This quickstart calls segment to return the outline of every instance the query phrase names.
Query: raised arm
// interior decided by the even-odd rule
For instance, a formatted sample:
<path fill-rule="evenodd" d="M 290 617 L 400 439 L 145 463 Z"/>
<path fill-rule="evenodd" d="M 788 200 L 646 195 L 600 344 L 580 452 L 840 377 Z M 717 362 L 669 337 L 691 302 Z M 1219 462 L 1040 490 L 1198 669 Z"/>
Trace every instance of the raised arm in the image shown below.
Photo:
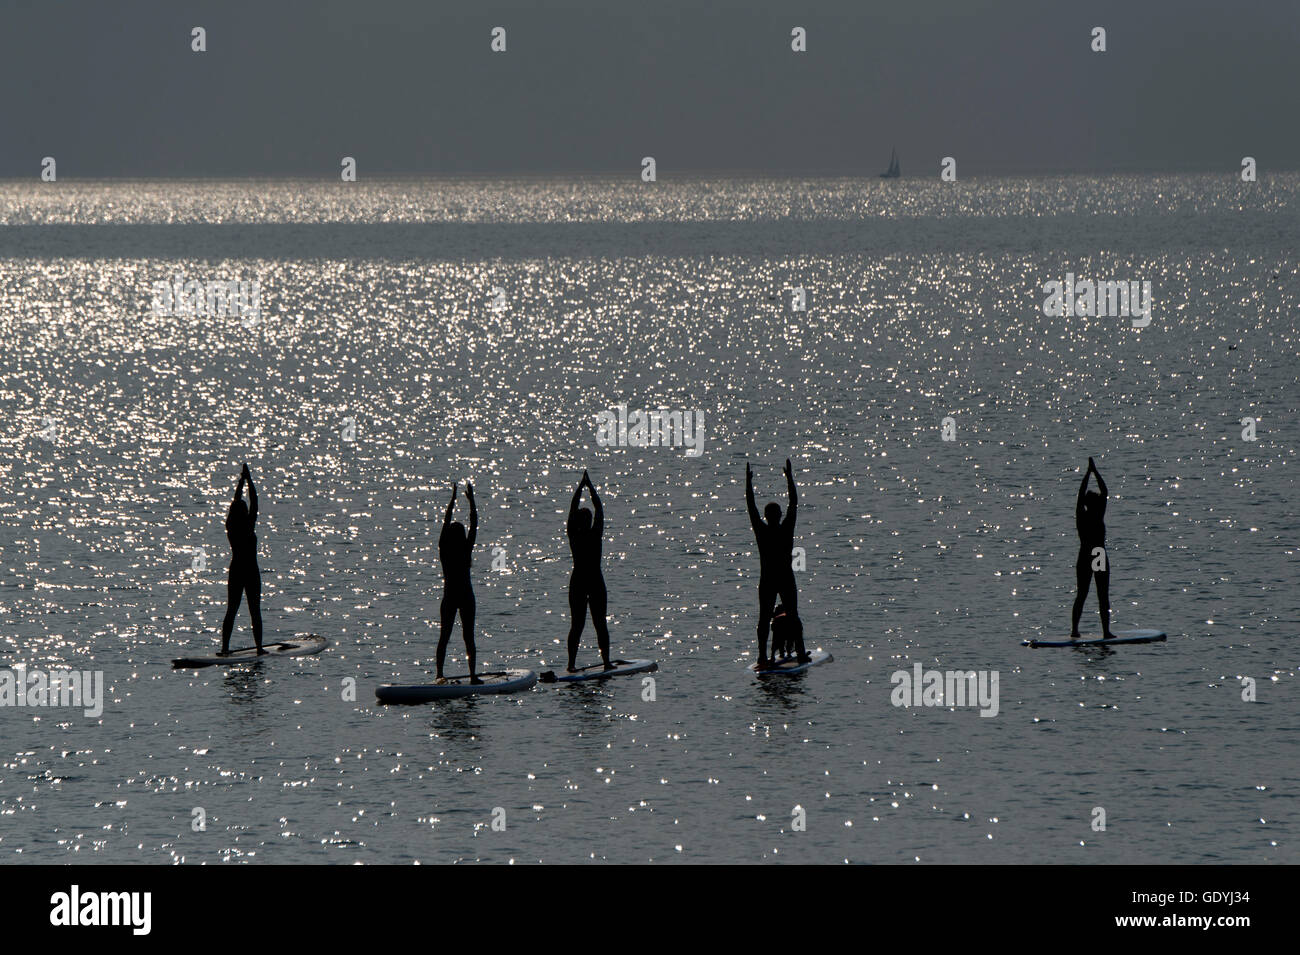
<path fill-rule="evenodd" d="M 255 523 L 258 513 L 258 499 L 253 480 L 250 473 L 246 471 L 249 499 L 249 520 L 250 526 Z"/>
<path fill-rule="evenodd" d="M 1096 478 L 1099 490 L 1103 498 L 1108 498 L 1108 491 L 1106 485 L 1099 472 L 1096 468 L 1095 463 L 1091 457 L 1089 461 L 1091 472 Z"/>
<path fill-rule="evenodd" d="M 574 492 L 567 520 L 567 528 L 570 532 L 574 529 L 581 503 L 581 497 L 585 481 L 580 480 Z"/>
<path fill-rule="evenodd" d="M 444 516 L 444 527 L 451 525 L 457 494 L 457 484 L 453 482 L 452 489 L 452 494 Z"/>
<path fill-rule="evenodd" d="M 788 493 L 788 508 L 784 523 L 792 528 L 795 522 L 797 510 L 797 493 L 795 483 L 793 479 L 791 463 L 788 458 L 785 467 L 785 475 L 787 479 Z"/>
<path fill-rule="evenodd" d="M 593 532 L 596 538 L 602 537 L 603 531 L 603 508 L 601 502 L 594 486 L 588 478 L 587 483 L 591 498 L 594 510 Z"/>
<path fill-rule="evenodd" d="M 467 495 L 470 505 L 470 522 L 467 540 L 467 548 L 472 548 L 475 541 L 478 521 L 476 504 L 471 483 L 467 482 Z"/>
<path fill-rule="evenodd" d="M 746 503 L 751 525 L 756 533 L 760 528 L 761 522 L 759 513 L 755 502 L 752 479 L 752 469 L 747 462 L 746 469 Z"/>

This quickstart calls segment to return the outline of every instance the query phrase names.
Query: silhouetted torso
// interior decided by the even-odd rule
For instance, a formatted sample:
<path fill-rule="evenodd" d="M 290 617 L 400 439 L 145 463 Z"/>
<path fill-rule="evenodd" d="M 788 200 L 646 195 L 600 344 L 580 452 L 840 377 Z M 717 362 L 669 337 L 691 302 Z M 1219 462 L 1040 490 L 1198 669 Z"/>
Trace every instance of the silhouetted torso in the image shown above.
<path fill-rule="evenodd" d="M 1077 529 L 1081 544 L 1087 548 L 1104 547 L 1106 531 L 1104 521 L 1106 502 L 1105 498 L 1098 497 L 1086 502 L 1078 517 L 1077 524 Z"/>
<path fill-rule="evenodd" d="M 791 557 L 793 549 L 794 520 L 790 514 L 774 527 L 766 521 L 759 521 L 754 528 L 757 543 L 760 553 L 760 575 L 761 579 L 775 582 L 793 576 Z"/>
<path fill-rule="evenodd" d="M 470 588 L 471 578 L 472 546 L 462 534 L 453 532 L 449 526 L 444 527 L 439 539 L 439 556 L 445 584 L 449 588 Z"/>
<path fill-rule="evenodd" d="M 256 516 L 232 505 L 226 520 L 226 531 L 232 554 L 232 564 L 241 564 L 256 563 L 256 554 L 257 538 L 254 532 Z"/>
<path fill-rule="evenodd" d="M 787 462 L 787 474 L 788 506 L 783 518 L 776 503 L 769 504 L 762 515 L 758 512 L 752 485 L 752 475 L 748 468 L 746 474 L 746 506 L 760 555 L 760 585 L 765 583 L 777 586 L 793 583 L 794 575 L 792 565 L 793 538 L 797 514 L 797 494 L 792 475 L 789 471 Z"/>
<path fill-rule="evenodd" d="M 602 553 L 602 534 L 594 528 L 582 528 L 571 521 L 567 529 L 567 534 L 574 563 L 574 574 L 585 576 L 600 574 L 600 565 Z"/>

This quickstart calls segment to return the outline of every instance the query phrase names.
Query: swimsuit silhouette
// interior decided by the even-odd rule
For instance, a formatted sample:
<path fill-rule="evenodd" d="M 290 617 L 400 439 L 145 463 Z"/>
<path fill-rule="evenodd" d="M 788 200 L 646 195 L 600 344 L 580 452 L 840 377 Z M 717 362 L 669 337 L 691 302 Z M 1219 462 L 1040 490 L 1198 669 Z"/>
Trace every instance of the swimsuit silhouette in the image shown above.
<path fill-rule="evenodd" d="M 1071 639 L 1080 638 L 1079 623 L 1091 579 L 1095 577 L 1104 639 L 1116 636 L 1110 630 L 1109 559 L 1105 551 L 1105 529 L 1104 520 L 1108 491 L 1091 457 L 1080 488 L 1076 504 L 1076 524 L 1080 542 L 1080 548 L 1076 563 L 1077 595 L 1073 605 Z M 1093 551 L 1101 547 L 1104 570 L 1093 571 Z M 1087 490 L 1089 475 L 1095 475 L 1100 493 Z"/>
<path fill-rule="evenodd" d="M 447 646 L 457 613 L 460 614 L 463 638 L 465 643 L 471 684 L 482 684 L 476 674 L 476 649 L 474 639 L 474 621 L 476 605 L 470 578 L 471 558 L 477 530 L 477 511 L 472 485 L 467 482 L 466 495 L 470 505 L 470 527 L 467 535 L 463 525 L 452 521 L 458 486 L 453 483 L 452 496 L 447 508 L 439 540 L 439 555 L 444 578 L 444 596 L 441 603 L 441 629 L 436 658 L 436 682 L 444 681 L 443 670 Z"/>
<path fill-rule="evenodd" d="M 242 468 L 238 484 L 226 518 L 225 526 L 232 553 L 228 579 L 228 605 L 222 624 L 222 656 L 228 653 L 230 639 L 242 593 L 246 593 L 257 652 L 262 656 L 262 623 L 260 609 L 260 573 L 256 558 L 257 539 L 254 532 L 258 511 L 258 499 L 246 461 Z M 248 487 L 249 505 L 245 504 L 241 493 L 246 482 Z"/>
<path fill-rule="evenodd" d="M 607 592 L 600 565 L 603 528 L 603 510 L 601 501 L 585 469 L 572 498 L 566 529 L 574 562 L 570 583 L 569 600 L 572 621 L 568 637 L 568 672 L 575 672 L 579 642 L 589 607 L 605 670 L 614 668 L 610 658 L 608 629 L 606 624 Z M 594 512 L 579 505 L 584 486 L 589 490 Z"/>
<path fill-rule="evenodd" d="M 782 643 L 792 639 L 800 661 L 805 662 L 809 659 L 804 646 L 802 628 L 797 613 L 797 588 L 792 565 L 793 538 L 797 509 L 797 495 L 790 462 L 788 458 L 784 470 L 788 488 L 788 508 L 783 520 L 779 505 L 774 502 L 767 504 L 764 511 L 766 523 L 760 516 L 755 502 L 751 467 L 746 465 L 746 497 L 747 509 L 760 553 L 760 573 L 759 592 L 760 612 L 757 630 L 760 654 L 755 668 L 761 669 L 768 664 L 767 639 L 776 600 L 780 597 L 784 613 L 789 619 L 789 631 Z"/>

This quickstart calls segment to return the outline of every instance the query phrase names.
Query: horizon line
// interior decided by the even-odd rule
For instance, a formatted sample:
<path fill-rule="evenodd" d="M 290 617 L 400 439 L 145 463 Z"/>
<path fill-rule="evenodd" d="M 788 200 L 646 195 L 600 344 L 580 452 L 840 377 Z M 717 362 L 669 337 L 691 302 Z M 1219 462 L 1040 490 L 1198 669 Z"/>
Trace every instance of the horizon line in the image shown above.
<path fill-rule="evenodd" d="M 39 172 L 21 176 L 0 176 L 0 183 L 33 183 L 55 187 L 64 182 L 92 183 L 97 182 L 289 182 L 302 181 L 356 185 L 371 181 L 488 181 L 576 179 L 625 180 L 650 186 L 706 179 L 788 180 L 807 179 L 875 181 L 881 179 L 878 173 L 830 169 L 808 170 L 766 170 L 750 168 L 721 169 L 717 168 L 680 169 L 658 177 L 655 182 L 642 182 L 638 166 L 625 169 L 470 172 L 437 171 L 383 172 L 359 174 L 355 181 L 343 182 L 337 173 L 254 173 L 191 175 L 154 174 L 132 175 L 62 175 L 54 182 L 42 181 Z M 1148 167 L 1093 169 L 1054 169 L 1046 167 L 1026 167 L 1004 171 L 979 170 L 972 173 L 959 173 L 956 183 L 972 179 L 1031 179 L 1061 177 L 1097 178 L 1129 176 L 1221 175 L 1238 180 L 1241 167 L 1190 166 L 1161 169 Z M 940 181 L 937 164 L 934 173 L 922 175 L 903 175 L 885 182 L 910 181 Z M 1261 180 L 1270 175 L 1300 172 L 1300 166 L 1259 169 L 1256 173 Z"/>

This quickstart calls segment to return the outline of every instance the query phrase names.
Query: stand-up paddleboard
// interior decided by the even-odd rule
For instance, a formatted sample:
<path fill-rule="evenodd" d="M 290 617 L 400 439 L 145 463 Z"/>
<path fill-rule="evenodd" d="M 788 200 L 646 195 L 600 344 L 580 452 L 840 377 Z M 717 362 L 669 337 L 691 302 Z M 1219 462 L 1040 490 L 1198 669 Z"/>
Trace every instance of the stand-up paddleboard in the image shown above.
<path fill-rule="evenodd" d="M 376 697 L 379 703 L 412 704 L 483 694 L 498 694 L 518 692 L 529 689 L 537 683 L 538 677 L 534 671 L 525 669 L 508 670 L 478 673 L 481 684 L 471 684 L 469 674 L 447 677 L 443 683 L 401 685 L 397 684 L 383 684 L 376 688 Z"/>
<path fill-rule="evenodd" d="M 1141 644 L 1167 641 L 1165 632 L 1153 629 L 1138 629 L 1136 630 L 1116 630 L 1114 639 L 1095 638 L 1061 641 L 1050 641 L 1030 640 L 1022 641 L 1022 645 L 1035 648 L 1046 647 L 1073 647 L 1128 644 Z"/>
<path fill-rule="evenodd" d="M 814 666 L 833 661 L 831 653 L 821 650 L 816 650 L 809 653 L 810 659 L 806 662 L 800 662 L 796 656 L 785 657 L 776 662 L 770 662 L 767 668 L 760 670 L 753 670 L 756 676 L 770 676 L 791 675 L 801 673 Z"/>
<path fill-rule="evenodd" d="M 253 662 L 274 657 L 297 657 L 318 654 L 328 645 L 327 639 L 319 635 L 303 634 L 284 641 L 263 644 L 264 653 L 258 656 L 256 647 L 247 647 L 234 650 L 224 655 L 218 654 L 207 656 L 184 657 L 172 660 L 173 668 L 197 668 Z"/>
<path fill-rule="evenodd" d="M 658 671 L 657 661 L 645 659 L 640 660 L 613 660 L 614 668 L 609 670 L 604 669 L 603 663 L 594 664 L 580 669 L 572 673 L 565 672 L 545 671 L 539 676 L 542 683 L 559 683 L 598 680 L 644 672 Z"/>

